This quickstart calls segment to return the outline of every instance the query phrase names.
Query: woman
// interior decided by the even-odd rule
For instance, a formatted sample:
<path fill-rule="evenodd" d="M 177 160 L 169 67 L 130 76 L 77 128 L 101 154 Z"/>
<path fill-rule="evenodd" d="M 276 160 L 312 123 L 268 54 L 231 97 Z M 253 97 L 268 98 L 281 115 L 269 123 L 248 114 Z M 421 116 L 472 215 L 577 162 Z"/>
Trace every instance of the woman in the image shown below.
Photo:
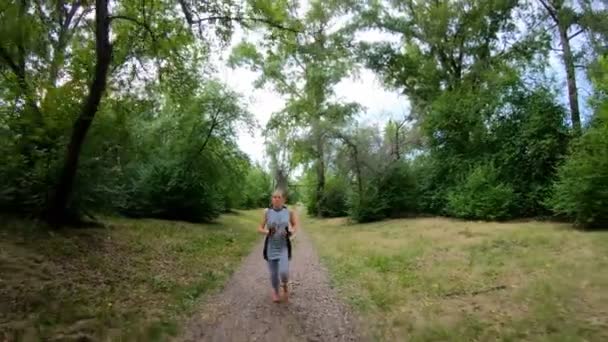
<path fill-rule="evenodd" d="M 276 190 L 272 196 L 272 203 L 270 207 L 264 211 L 263 219 L 257 231 L 266 235 L 264 246 L 264 259 L 267 261 L 270 273 L 272 289 L 272 298 L 273 302 L 280 302 L 279 289 L 279 282 L 281 282 L 284 300 L 287 301 L 288 291 L 289 260 L 291 259 L 291 248 L 290 237 L 294 235 L 298 228 L 297 218 L 294 212 L 290 210 L 284 205 L 285 201 L 284 191 Z"/>

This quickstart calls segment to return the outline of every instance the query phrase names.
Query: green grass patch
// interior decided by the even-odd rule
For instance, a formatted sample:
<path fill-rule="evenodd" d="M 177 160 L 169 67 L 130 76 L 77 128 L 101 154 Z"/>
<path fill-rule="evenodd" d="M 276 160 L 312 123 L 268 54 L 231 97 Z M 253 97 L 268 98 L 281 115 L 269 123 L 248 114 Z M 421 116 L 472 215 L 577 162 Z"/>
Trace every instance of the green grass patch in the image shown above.
<path fill-rule="evenodd" d="M 155 220 L 107 219 L 108 228 L 72 229 L 54 232 L 43 229 L 32 222 L 12 220 L 0 227 L 0 340 L 28 340 L 71 339 L 161 341 L 178 332 L 181 323 L 204 296 L 219 289 L 251 248 L 256 239 L 255 226 L 258 222 L 258 210 L 223 216 L 217 223 L 207 225 Z"/>
<path fill-rule="evenodd" d="M 311 234 L 323 261 L 329 268 L 332 280 L 342 294 L 361 315 L 371 334 L 377 340 L 442 341 L 496 340 L 503 341 L 608 341 L 608 247 L 608 233 L 576 231 L 567 225 L 535 222 L 501 223 L 473 222 L 436 218 L 393 220 L 369 224 L 350 225 L 343 219 L 322 220 L 306 218 L 304 224 Z"/>

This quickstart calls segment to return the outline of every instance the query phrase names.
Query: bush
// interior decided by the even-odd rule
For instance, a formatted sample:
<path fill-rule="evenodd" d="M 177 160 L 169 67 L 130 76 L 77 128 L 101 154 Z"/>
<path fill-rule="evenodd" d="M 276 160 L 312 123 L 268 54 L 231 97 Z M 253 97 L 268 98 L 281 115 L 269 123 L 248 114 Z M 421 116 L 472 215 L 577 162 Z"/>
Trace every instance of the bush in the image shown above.
<path fill-rule="evenodd" d="M 447 199 L 447 210 L 449 214 L 459 218 L 472 219 L 497 220 L 509 218 L 514 203 L 515 195 L 512 188 L 508 185 L 497 181 L 497 173 L 493 166 L 489 165 L 483 165 L 474 168 L 464 180 L 458 185 L 448 192 Z"/>
<path fill-rule="evenodd" d="M 345 179 L 339 176 L 330 176 L 327 180 L 323 199 L 321 205 L 321 215 L 324 217 L 337 217 L 346 216 L 348 213 L 348 185 Z"/>
<path fill-rule="evenodd" d="M 440 215 L 446 215 L 447 197 L 447 190 L 454 186 L 455 180 L 461 172 L 459 166 L 467 161 L 455 161 L 451 159 L 441 159 L 431 154 L 416 157 L 412 163 L 412 172 L 413 176 L 416 181 L 417 195 L 416 199 L 418 212 L 427 214 Z"/>
<path fill-rule="evenodd" d="M 270 201 L 270 196 L 272 188 L 272 180 L 269 174 L 260 167 L 252 167 L 247 176 L 245 183 L 245 189 L 243 195 L 241 207 L 246 209 L 257 208 L 264 208 L 268 206 Z"/>
<path fill-rule="evenodd" d="M 589 227 L 608 226 L 608 103 L 595 119 L 593 125 L 577 140 L 573 143 L 570 156 L 558 171 L 558 179 L 554 185 L 552 195 L 548 203 L 556 214 L 572 219 L 578 224 Z"/>
<path fill-rule="evenodd" d="M 360 223 L 376 221 L 380 220 L 386 217 L 386 212 L 388 208 L 388 204 L 387 197 L 383 195 L 375 184 L 371 184 L 365 187 L 362 194 L 354 190 L 349 198 L 349 208 L 348 213 L 351 219 Z"/>
<path fill-rule="evenodd" d="M 569 133 L 564 121 L 566 115 L 564 109 L 555 102 L 553 94 L 545 89 L 539 88 L 531 91 L 519 89 L 509 96 L 510 109 L 501 115 L 497 115 L 491 120 L 490 133 L 487 144 L 490 148 L 492 154 L 491 158 L 497 170 L 499 179 L 509 183 L 518 197 L 513 210 L 513 216 L 524 217 L 544 216 L 550 214 L 549 210 L 544 203 L 548 196 L 553 182 L 555 180 L 557 167 L 567 152 Z"/>
<path fill-rule="evenodd" d="M 389 166 L 384 175 L 380 181 L 378 192 L 382 194 L 385 204 L 384 215 L 388 217 L 395 217 L 418 212 L 418 190 L 416 184 L 416 180 L 409 165 L 403 161 L 399 161 Z"/>
<path fill-rule="evenodd" d="M 337 217 L 346 216 L 348 213 L 348 183 L 343 177 L 332 175 L 327 176 L 322 199 L 317 198 L 315 174 L 309 173 L 305 180 L 307 192 L 306 201 L 306 207 L 308 212 L 312 214 L 319 214 L 323 217 Z M 317 206 L 320 205 L 320 213 L 317 213 Z"/>
<path fill-rule="evenodd" d="M 184 169 L 183 162 L 179 163 L 156 159 L 140 169 L 139 176 L 134 182 L 131 204 L 124 213 L 130 216 L 141 217 L 152 217 L 166 219 L 177 219 L 195 222 L 212 220 L 220 215 L 224 208 L 222 193 L 215 184 L 208 181 L 209 177 L 199 170 L 193 169 Z"/>

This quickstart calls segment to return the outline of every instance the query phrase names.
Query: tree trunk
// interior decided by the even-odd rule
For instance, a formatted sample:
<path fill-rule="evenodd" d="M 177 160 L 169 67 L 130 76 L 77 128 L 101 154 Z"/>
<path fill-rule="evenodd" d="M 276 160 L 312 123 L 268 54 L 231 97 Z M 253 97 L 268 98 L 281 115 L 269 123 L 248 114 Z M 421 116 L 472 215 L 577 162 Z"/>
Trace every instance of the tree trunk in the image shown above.
<path fill-rule="evenodd" d="M 576 81 L 576 77 L 574 63 L 567 31 L 567 27 L 565 27 L 560 23 L 558 23 L 559 33 L 561 43 L 563 51 L 563 60 L 566 72 L 569 101 L 572 123 L 575 134 L 579 135 L 581 131 L 581 122 L 578 101 L 578 97 Z"/>
<path fill-rule="evenodd" d="M 400 158 L 400 153 L 399 144 L 400 144 L 399 140 L 399 136 L 400 126 L 397 126 L 396 124 L 395 135 L 395 146 L 394 150 L 395 154 L 395 160 L 399 160 Z"/>
<path fill-rule="evenodd" d="M 275 170 L 276 188 L 281 190 L 285 192 L 285 194 L 287 194 L 288 188 L 288 176 L 287 172 L 283 168 L 279 167 Z"/>
<path fill-rule="evenodd" d="M 359 207 L 361 208 L 362 204 L 363 192 L 362 175 L 359 158 L 358 157 L 358 149 L 356 145 L 352 144 L 351 146 L 352 146 L 354 157 L 356 172 L 358 189 L 359 191 Z"/>
<path fill-rule="evenodd" d="M 316 188 L 317 201 L 316 206 L 317 216 L 320 217 L 322 216 L 322 203 L 324 195 L 325 181 L 325 167 L 323 157 L 323 153 L 319 150 L 319 156 L 317 162 L 317 190 Z"/>
<path fill-rule="evenodd" d="M 108 0 L 96 0 L 96 63 L 94 76 L 90 88 L 89 94 L 86 99 L 80 114 L 74 124 L 71 138 L 67 150 L 66 158 L 64 164 L 55 192 L 53 200 L 49 207 L 48 218 L 49 222 L 56 225 L 66 222 L 68 204 L 73 191 L 74 180 L 77 172 L 78 163 L 81 149 L 88 131 L 96 113 L 100 102 L 105 90 L 109 66 L 111 62 L 112 48 L 109 41 L 109 27 L 110 23 L 108 11 Z"/>
<path fill-rule="evenodd" d="M 316 206 L 316 214 L 318 217 L 322 217 L 322 207 L 324 195 L 325 187 L 325 164 L 324 166 L 323 140 L 317 123 L 313 124 L 313 128 L 316 132 L 317 165 L 316 164 L 317 178 L 317 182 L 316 195 L 317 199 Z"/>

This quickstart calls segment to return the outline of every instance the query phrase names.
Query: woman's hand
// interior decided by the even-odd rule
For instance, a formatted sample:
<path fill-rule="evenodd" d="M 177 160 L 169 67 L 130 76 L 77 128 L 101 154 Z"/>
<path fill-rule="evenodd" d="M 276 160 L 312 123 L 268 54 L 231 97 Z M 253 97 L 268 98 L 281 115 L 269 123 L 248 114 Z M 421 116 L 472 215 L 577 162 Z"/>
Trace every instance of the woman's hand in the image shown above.
<path fill-rule="evenodd" d="M 266 215 L 266 211 L 265 210 L 260 224 L 258 227 L 257 231 L 262 234 L 267 235 L 269 234 L 269 230 L 266 227 L 267 219 Z"/>

